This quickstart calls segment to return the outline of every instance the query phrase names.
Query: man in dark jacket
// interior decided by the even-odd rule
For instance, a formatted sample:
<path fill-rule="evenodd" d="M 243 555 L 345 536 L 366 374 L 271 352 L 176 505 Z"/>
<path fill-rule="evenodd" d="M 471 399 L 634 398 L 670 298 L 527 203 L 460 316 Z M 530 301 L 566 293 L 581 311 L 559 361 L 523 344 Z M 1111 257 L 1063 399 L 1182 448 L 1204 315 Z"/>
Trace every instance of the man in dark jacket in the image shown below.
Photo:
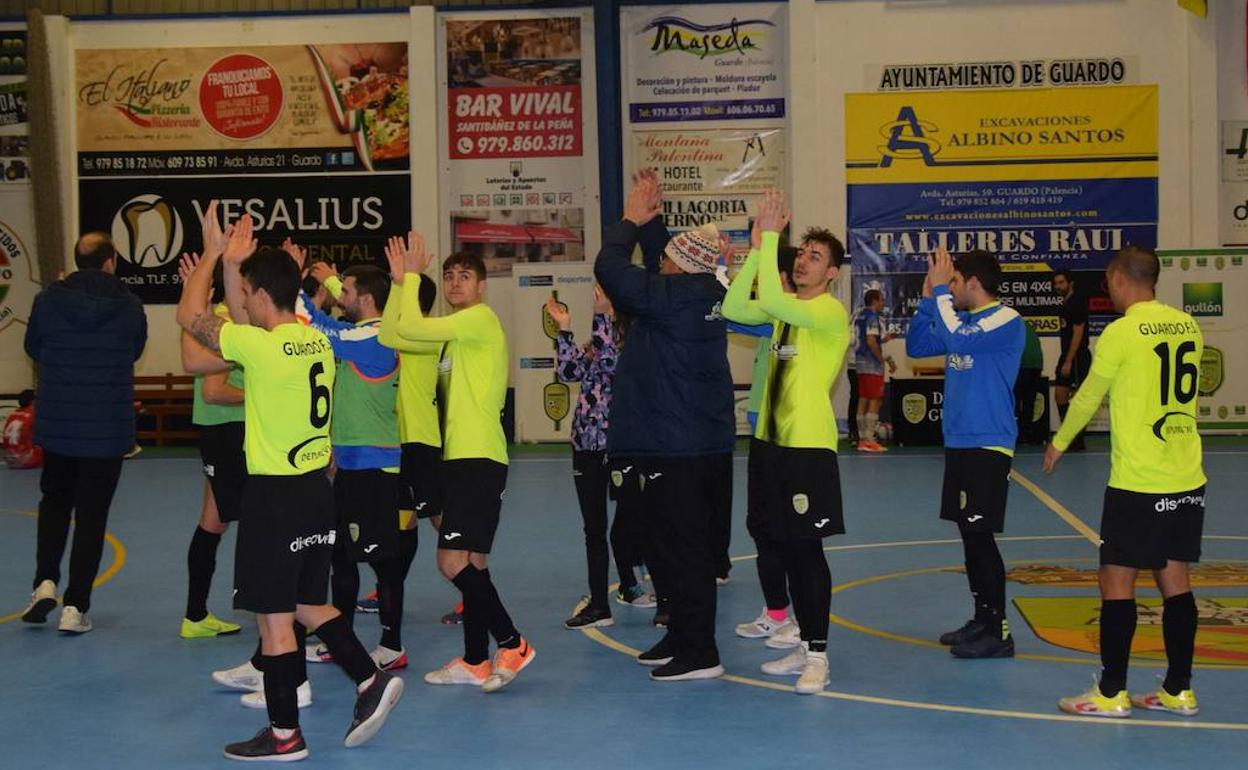
<path fill-rule="evenodd" d="M 37 538 L 37 566 L 32 597 L 22 619 L 29 623 L 43 623 L 56 603 L 56 587 L 72 514 L 76 526 L 59 628 L 62 632 L 81 634 L 93 629 L 87 614 L 92 587 L 102 555 L 107 517 L 125 454 L 134 446 L 133 365 L 143 351 L 148 334 L 142 303 L 115 276 L 116 252 L 107 234 L 94 232 L 83 235 L 74 248 L 78 271 L 52 284 L 35 298 L 25 338 L 26 353 L 39 365 L 35 440 L 44 450 Z"/>
<path fill-rule="evenodd" d="M 656 666 L 650 677 L 665 681 L 712 678 L 723 674 L 714 637 L 716 602 L 715 569 L 709 539 L 710 521 L 723 495 L 731 494 L 734 429 L 732 382 L 727 357 L 726 323 L 719 310 L 726 290 L 714 276 L 719 247 L 713 228 L 682 233 L 668 243 L 657 275 L 630 262 L 641 231 L 660 213 L 662 194 L 655 175 L 641 174 L 626 200 L 624 220 L 608 228 L 595 267 L 596 277 L 618 310 L 635 318 L 618 361 L 607 453 L 632 458 L 641 474 L 647 522 L 655 548 L 653 572 L 666 572 L 671 594 L 671 618 L 665 638 L 638 658 L 642 664 Z"/>

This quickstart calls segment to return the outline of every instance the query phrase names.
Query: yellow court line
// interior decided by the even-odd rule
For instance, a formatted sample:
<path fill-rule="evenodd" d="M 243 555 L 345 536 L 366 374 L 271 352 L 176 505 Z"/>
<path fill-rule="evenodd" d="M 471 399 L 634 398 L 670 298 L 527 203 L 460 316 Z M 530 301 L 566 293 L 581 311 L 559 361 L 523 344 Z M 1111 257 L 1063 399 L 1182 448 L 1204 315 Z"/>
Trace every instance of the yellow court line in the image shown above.
<path fill-rule="evenodd" d="M 105 540 L 111 547 L 114 553 L 114 557 L 109 567 L 97 575 L 92 587 L 98 587 L 110 580 L 124 567 L 127 559 L 127 552 L 120 540 L 110 533 L 105 531 Z M 18 514 L 36 518 L 38 513 L 31 511 L 0 507 L 0 512 Z M 0 616 L 0 624 L 4 624 L 21 617 L 24 611 L 19 611 L 8 615 Z"/>
<path fill-rule="evenodd" d="M 1098 532 L 1089 526 L 1028 478 L 1015 469 L 1010 474 L 1012 478 L 1020 484 L 1042 503 L 1078 532 L 1094 546 L 1099 547 L 1102 542 Z"/>

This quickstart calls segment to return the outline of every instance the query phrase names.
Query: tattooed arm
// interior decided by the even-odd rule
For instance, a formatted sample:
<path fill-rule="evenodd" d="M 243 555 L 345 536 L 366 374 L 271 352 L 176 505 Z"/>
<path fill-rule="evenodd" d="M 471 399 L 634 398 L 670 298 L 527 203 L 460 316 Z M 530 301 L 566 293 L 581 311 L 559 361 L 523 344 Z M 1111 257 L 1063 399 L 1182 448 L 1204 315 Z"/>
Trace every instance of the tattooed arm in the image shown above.
<path fill-rule="evenodd" d="M 183 291 L 177 307 L 176 315 L 178 323 L 184 330 L 181 347 L 184 368 L 190 373 L 205 373 L 227 369 L 229 365 L 220 357 L 220 331 L 225 321 L 210 310 L 208 301 L 213 270 L 217 261 L 217 256 L 208 255 L 202 260 L 193 255 L 184 255 L 182 259 Z"/>

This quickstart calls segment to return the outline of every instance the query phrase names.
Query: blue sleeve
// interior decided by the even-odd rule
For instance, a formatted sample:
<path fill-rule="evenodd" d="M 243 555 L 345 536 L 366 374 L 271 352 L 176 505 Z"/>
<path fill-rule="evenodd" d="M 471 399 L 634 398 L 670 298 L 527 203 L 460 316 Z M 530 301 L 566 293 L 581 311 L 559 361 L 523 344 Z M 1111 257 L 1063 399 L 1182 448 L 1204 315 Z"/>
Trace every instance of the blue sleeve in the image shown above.
<path fill-rule="evenodd" d="M 745 336 L 765 338 L 772 336 L 773 330 L 773 326 L 770 324 L 746 325 L 731 321 L 727 321 L 727 326 L 730 333 L 740 334 Z"/>
<path fill-rule="evenodd" d="M 1001 306 L 994 312 L 971 321 L 962 318 L 954 308 L 953 297 L 946 285 L 933 288 L 935 312 L 931 328 L 949 353 L 957 354 L 987 351 L 1005 351 L 1017 346 L 1022 331 L 1019 325 L 1021 318 L 1013 309 Z"/>
<path fill-rule="evenodd" d="M 301 298 L 310 317 L 310 325 L 326 336 L 330 343 L 336 358 L 356 364 L 362 373 L 371 377 L 383 376 L 390 373 L 397 365 L 397 352 L 382 345 L 379 338 L 379 324 L 370 324 L 362 326 L 343 320 L 335 318 L 317 308 L 302 291 Z"/>
<path fill-rule="evenodd" d="M 604 234 L 603 245 L 594 265 L 595 277 L 618 310 L 633 315 L 644 316 L 660 314 L 670 303 L 666 281 L 631 262 L 631 254 L 637 242 L 638 228 L 630 221 L 622 221 L 606 229 Z"/>
<path fill-rule="evenodd" d="M 933 328 L 935 321 L 935 299 L 925 297 L 921 300 L 917 311 L 910 323 L 906 338 L 906 347 L 907 355 L 912 358 L 919 358 L 940 355 L 946 355 L 948 351 L 943 341 L 935 332 Z"/>

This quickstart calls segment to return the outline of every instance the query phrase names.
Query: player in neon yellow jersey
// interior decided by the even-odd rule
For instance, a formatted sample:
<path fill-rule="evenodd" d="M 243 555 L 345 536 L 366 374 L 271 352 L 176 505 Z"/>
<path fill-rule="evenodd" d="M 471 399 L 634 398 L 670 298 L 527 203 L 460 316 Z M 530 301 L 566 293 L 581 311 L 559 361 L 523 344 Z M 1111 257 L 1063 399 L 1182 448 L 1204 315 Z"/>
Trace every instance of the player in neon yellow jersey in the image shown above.
<path fill-rule="evenodd" d="M 402 307 L 396 333 L 402 338 L 418 342 L 443 342 L 438 382 L 443 444 L 442 478 L 444 494 L 438 556 L 439 570 L 463 593 L 465 653 L 425 677 L 430 684 L 477 684 L 487 693 L 506 687 L 534 659 L 535 651 L 516 629 L 497 592 L 486 564 L 498 525 L 508 466 L 508 454 L 500 417 L 505 399 L 508 371 L 506 339 L 498 316 L 483 302 L 487 272 L 480 257 L 464 253 L 451 254 L 442 264 L 444 290 L 453 313 L 435 319 L 424 315 L 417 300 L 417 277 L 428 268 L 431 258 L 419 233 L 409 233 L 407 239 L 391 238 L 386 250 L 392 275 L 402 272 Z M 492 662 L 488 658 L 490 634 L 499 646 Z"/>
<path fill-rule="evenodd" d="M 822 538 L 845 533 L 837 459 L 838 430 L 829 395 L 843 363 L 850 337 L 848 315 L 841 303 L 827 292 L 828 284 L 837 276 L 844 251 L 840 243 L 805 242 L 796 259 L 792 272 L 795 294 L 784 293 L 777 261 L 779 237 L 790 219 L 782 193 L 774 191 L 764 194 L 756 220 L 751 253 L 724 301 L 724 315 L 741 323 L 772 323 L 774 327 L 767 375 L 751 452 L 750 499 L 760 501 L 759 531 L 781 550 L 802 642 L 790 655 L 763 665 L 763 672 L 774 675 L 799 675 L 794 691 L 809 695 L 823 690 L 829 679 L 826 652 L 832 578 L 823 551 Z M 758 300 L 748 299 L 753 276 L 758 275 Z"/>
<path fill-rule="evenodd" d="M 1105 272 L 1114 309 L 1125 315 L 1105 327 L 1096 346 L 1090 372 L 1069 405 L 1066 417 L 1045 454 L 1044 469 L 1049 474 L 1094 414 L 1105 395 L 1109 395 L 1112 452 L 1110 474 L 1102 511 L 1099 584 L 1101 589 L 1100 645 L 1103 666 L 1099 683 L 1086 693 L 1058 701 L 1062 712 L 1097 717 L 1128 717 L 1133 706 L 1192 717 L 1199 709 L 1190 683 L 1197 625 L 1197 607 L 1190 588 L 1188 564 L 1199 561 L 1204 517 L 1206 477 L 1202 467 L 1202 443 L 1197 428 L 1197 396 L 1204 339 L 1198 325 L 1189 314 L 1155 300 L 1160 265 L 1154 251 L 1131 245 L 1118 252 Z M 1160 689 L 1143 695 L 1129 696 L 1126 687 L 1128 661 L 1137 619 L 1134 586 L 1140 569 L 1150 569 L 1164 598 L 1163 633 L 1169 668 Z"/>
<path fill-rule="evenodd" d="M 403 681 L 379 669 L 342 616 L 327 600 L 329 559 L 335 538 L 333 497 L 325 471 L 330 458 L 329 428 L 335 367 L 331 345 L 321 332 L 299 323 L 294 312 L 299 289 L 299 268 L 285 251 L 255 248 L 250 215 L 239 219 L 223 253 L 225 286 L 232 317 L 248 319 L 246 324 L 228 322 L 208 309 L 208 290 L 218 257 L 213 253 L 191 267 L 177 310 L 177 321 L 203 348 L 184 347 L 184 369 L 196 373 L 227 371 L 234 362 L 244 366 L 246 449 L 249 478 L 242 498 L 235 571 L 235 607 L 256 613 L 261 635 L 264 687 L 269 724 L 251 739 L 226 746 L 226 757 L 248 761 L 302 759 L 308 752 L 299 728 L 296 690 L 302 678 L 303 662 L 293 627 L 296 621 L 317 634 L 357 686 L 358 698 L 344 742 L 350 748 L 372 739 L 403 692 Z"/>

